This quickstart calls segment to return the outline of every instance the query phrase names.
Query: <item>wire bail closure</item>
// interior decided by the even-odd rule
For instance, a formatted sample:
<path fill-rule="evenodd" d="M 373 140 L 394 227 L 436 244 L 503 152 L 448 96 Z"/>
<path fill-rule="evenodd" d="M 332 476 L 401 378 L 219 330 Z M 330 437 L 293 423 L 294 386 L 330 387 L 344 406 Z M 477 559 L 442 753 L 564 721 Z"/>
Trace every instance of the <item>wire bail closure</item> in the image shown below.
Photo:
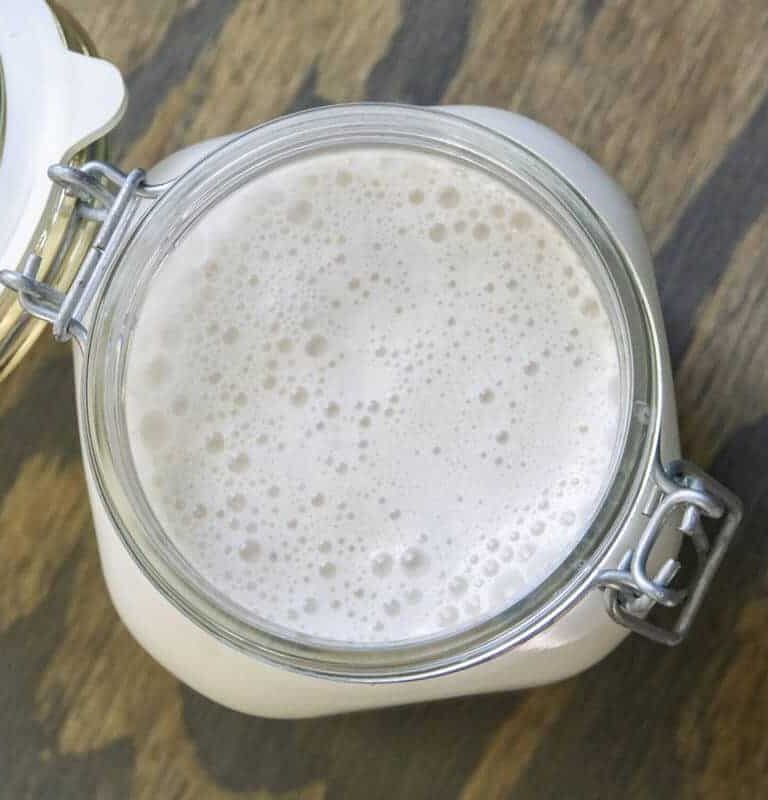
<path fill-rule="evenodd" d="M 617 569 L 602 570 L 596 577 L 595 586 L 604 592 L 606 608 L 613 621 L 654 641 L 671 646 L 679 644 L 687 634 L 718 568 L 735 534 L 742 517 L 742 504 L 734 494 L 690 462 L 676 461 L 665 470 L 659 465 L 656 471 L 656 484 L 662 493 L 636 546 L 625 553 Z M 669 529 L 670 517 L 681 510 L 682 514 L 676 527 L 694 545 L 696 560 L 694 575 L 686 587 L 677 588 L 671 585 L 682 565 L 677 559 L 668 559 L 652 577 L 648 572 L 648 562 L 655 544 L 664 531 Z M 650 621 L 647 616 L 655 605 L 681 609 L 671 627 L 664 627 Z M 703 527 L 702 518 L 722 521 L 719 529 L 710 539 Z"/>
<path fill-rule="evenodd" d="M 71 225 L 73 229 L 84 221 L 96 222 L 99 228 L 68 290 L 63 292 L 38 279 L 41 257 L 34 251 L 27 256 L 21 271 L 0 269 L 0 284 L 15 292 L 23 309 L 29 314 L 52 324 L 55 339 L 64 342 L 74 338 L 81 347 L 87 338 L 87 330 L 84 319 L 110 264 L 131 225 L 138 198 L 155 199 L 165 192 L 171 183 L 146 185 L 144 171 L 136 168 L 127 174 L 104 162 L 91 161 L 78 168 L 62 164 L 53 165 L 48 170 L 48 177 L 76 200 Z M 62 258 L 72 236 L 66 236 L 55 258 Z"/>

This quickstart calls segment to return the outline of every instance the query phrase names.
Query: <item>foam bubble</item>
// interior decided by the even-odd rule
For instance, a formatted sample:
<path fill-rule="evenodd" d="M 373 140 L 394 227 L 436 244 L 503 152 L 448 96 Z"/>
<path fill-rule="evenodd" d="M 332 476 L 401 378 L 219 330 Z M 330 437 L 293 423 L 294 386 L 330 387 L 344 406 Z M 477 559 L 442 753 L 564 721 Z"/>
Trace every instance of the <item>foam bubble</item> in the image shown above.
<path fill-rule="evenodd" d="M 319 574 L 324 578 L 328 579 L 333 578 L 336 574 L 336 565 L 332 562 L 326 561 L 320 564 L 319 570 Z"/>
<path fill-rule="evenodd" d="M 377 552 L 372 556 L 371 563 L 371 569 L 374 574 L 379 577 L 383 577 L 391 573 L 393 565 L 393 560 L 391 554 L 384 552 Z"/>
<path fill-rule="evenodd" d="M 242 561 L 250 563 L 256 562 L 259 558 L 261 554 L 261 547 L 257 541 L 252 539 L 248 539 L 242 544 L 238 550 L 238 555 Z"/>
<path fill-rule="evenodd" d="M 532 376 L 536 375 L 539 371 L 539 366 L 538 362 L 534 361 L 528 361 L 524 367 L 523 372 L 528 376 Z"/>
<path fill-rule="evenodd" d="M 400 614 L 401 606 L 397 599 L 393 598 L 384 603 L 384 610 L 386 614 L 392 617 L 398 616 Z"/>
<path fill-rule="evenodd" d="M 328 344 L 327 339 L 323 336 L 318 334 L 311 337 L 307 342 L 305 346 L 305 351 L 309 356 L 316 357 L 324 355 L 328 349 Z"/>
<path fill-rule="evenodd" d="M 533 223 L 533 218 L 532 214 L 526 211 L 516 211 L 511 216 L 511 222 L 514 228 L 515 228 L 519 231 L 526 231 L 532 227 Z"/>
<path fill-rule="evenodd" d="M 306 200 L 301 200 L 287 210 L 286 217 L 290 222 L 297 223 L 304 223 L 308 221 L 312 214 L 312 204 Z"/>
<path fill-rule="evenodd" d="M 412 576 L 421 575 L 427 571 L 429 566 L 429 560 L 426 554 L 422 549 L 415 547 L 409 547 L 404 550 L 400 557 L 400 564 L 404 572 Z"/>
<path fill-rule="evenodd" d="M 434 242 L 441 242 L 445 240 L 447 234 L 447 230 L 445 226 L 441 223 L 436 223 L 430 227 L 429 232 L 429 238 Z"/>
<path fill-rule="evenodd" d="M 245 509 L 247 504 L 246 497 L 241 493 L 237 493 L 230 497 L 227 502 L 228 507 L 233 511 L 239 512 Z"/>
<path fill-rule="evenodd" d="M 447 186 L 438 192 L 438 202 L 441 207 L 447 209 L 452 209 L 457 207 L 460 203 L 461 197 L 459 192 L 454 186 Z"/>
<path fill-rule="evenodd" d="M 247 471 L 250 465 L 250 459 L 246 453 L 241 452 L 233 459 L 229 462 L 228 467 L 230 471 L 237 473 L 243 473 Z"/>

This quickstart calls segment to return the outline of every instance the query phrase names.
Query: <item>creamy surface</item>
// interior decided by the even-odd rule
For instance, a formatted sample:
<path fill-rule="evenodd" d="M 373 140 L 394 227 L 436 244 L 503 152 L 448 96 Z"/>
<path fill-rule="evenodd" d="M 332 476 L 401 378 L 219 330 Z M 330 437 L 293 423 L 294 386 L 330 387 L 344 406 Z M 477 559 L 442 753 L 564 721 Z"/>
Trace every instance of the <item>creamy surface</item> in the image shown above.
<path fill-rule="evenodd" d="M 403 150 L 367 148 L 315 155 L 278 168 L 247 185 L 209 211 L 164 260 L 140 313 L 128 357 L 125 415 L 136 469 L 154 513 L 178 550 L 206 581 L 250 613 L 295 632 L 347 642 L 390 642 L 449 632 L 500 610 L 530 592 L 559 565 L 583 535 L 610 477 L 621 417 L 617 344 L 595 285 L 566 239 L 548 219 L 506 184 L 446 158 Z"/>

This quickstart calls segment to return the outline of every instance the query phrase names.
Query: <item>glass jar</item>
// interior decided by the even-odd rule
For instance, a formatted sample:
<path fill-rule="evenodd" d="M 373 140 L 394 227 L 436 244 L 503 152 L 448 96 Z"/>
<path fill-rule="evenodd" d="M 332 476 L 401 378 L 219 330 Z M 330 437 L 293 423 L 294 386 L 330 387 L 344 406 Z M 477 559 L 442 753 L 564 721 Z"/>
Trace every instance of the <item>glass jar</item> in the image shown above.
<path fill-rule="evenodd" d="M 677 644 L 685 635 L 741 518 L 740 504 L 727 489 L 679 458 L 671 372 L 649 252 L 634 210 L 618 186 L 584 154 L 546 128 L 509 112 L 479 107 L 422 108 L 381 104 L 354 104 L 313 110 L 276 120 L 223 142 L 205 143 L 171 157 L 146 175 L 139 169 L 126 175 L 104 162 L 54 166 L 49 175 L 74 205 L 72 218 L 97 229 L 69 290 L 51 287 L 42 279 L 39 256 L 30 252 L 21 271 L 4 270 L 0 281 L 15 292 L 28 314 L 51 323 L 58 339 L 74 339 L 79 421 L 86 475 L 106 583 L 119 614 L 134 636 L 156 659 L 192 687 L 216 701 L 243 712 L 276 717 L 308 716 L 535 685 L 567 677 L 600 660 L 632 630 L 666 644 Z M 126 362 L 139 309 L 164 258 L 195 225 L 206 225 L 206 212 L 248 182 L 297 156 L 360 145 L 395 146 L 442 156 L 478 168 L 515 188 L 556 224 L 585 262 L 608 310 L 620 357 L 623 418 L 609 482 L 583 537 L 547 579 L 509 607 L 449 633 L 382 645 L 337 642 L 292 633 L 255 616 L 212 588 L 180 554 L 162 528 L 142 489 L 130 451 L 125 416 Z"/>

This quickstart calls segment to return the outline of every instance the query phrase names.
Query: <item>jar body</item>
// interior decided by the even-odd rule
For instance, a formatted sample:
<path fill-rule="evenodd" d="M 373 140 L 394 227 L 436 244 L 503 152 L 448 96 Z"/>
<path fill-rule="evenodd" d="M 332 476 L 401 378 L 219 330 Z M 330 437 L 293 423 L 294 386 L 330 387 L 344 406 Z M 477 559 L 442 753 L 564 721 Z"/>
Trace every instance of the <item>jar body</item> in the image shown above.
<path fill-rule="evenodd" d="M 105 579 L 112 598 L 123 621 L 142 646 L 177 677 L 209 698 L 242 712 L 273 717 L 304 717 L 530 686 L 555 681 L 577 673 L 601 659 L 621 641 L 628 631 L 611 620 L 606 612 L 600 592 L 589 590 L 554 624 L 493 659 L 450 674 L 414 681 L 376 683 L 351 683 L 282 669 L 241 651 L 195 624 L 160 592 L 132 558 L 111 521 L 93 477 L 92 464 L 86 463 L 86 474 Z M 566 178 L 589 202 L 636 270 L 657 330 L 663 330 L 650 255 L 633 208 L 619 187 L 583 153 L 544 127 L 509 112 L 481 107 L 449 107 L 442 110 L 492 128 L 538 155 Z M 663 414 L 658 449 L 663 463 L 679 456 L 671 373 L 666 349 L 662 341 L 660 398 Z M 220 142 L 204 143 L 167 159 L 149 174 L 153 181 L 163 181 L 181 173 Z M 632 513 L 601 565 L 616 568 L 625 552 L 637 543 L 646 521 L 640 513 Z M 653 554 L 658 559 L 673 556 L 677 548 L 677 538 L 669 535 Z M 652 488 L 653 476 L 649 468 L 647 484 L 637 495 L 640 504 Z M 82 366 L 79 352 L 75 354 L 77 385 L 80 390 Z M 78 397 L 79 420 L 84 423 Z"/>

